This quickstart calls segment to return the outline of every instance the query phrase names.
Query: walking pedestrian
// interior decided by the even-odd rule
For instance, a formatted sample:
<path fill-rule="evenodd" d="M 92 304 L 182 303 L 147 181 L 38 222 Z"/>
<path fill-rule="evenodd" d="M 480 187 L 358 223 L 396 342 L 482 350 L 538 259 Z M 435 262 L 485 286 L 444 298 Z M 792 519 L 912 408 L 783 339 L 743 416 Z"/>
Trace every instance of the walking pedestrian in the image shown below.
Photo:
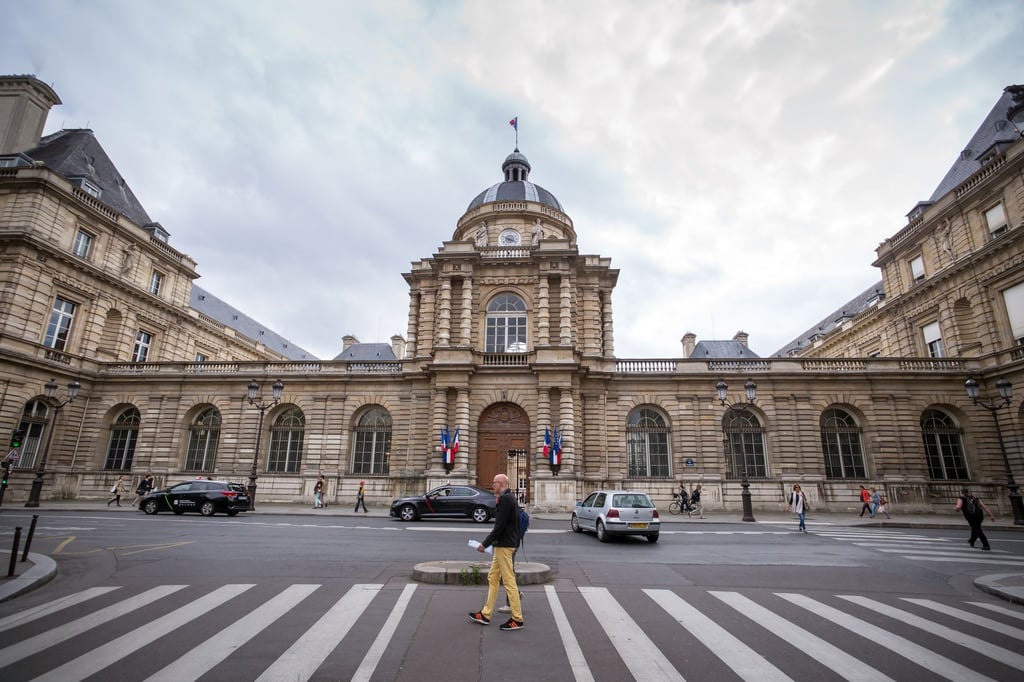
<path fill-rule="evenodd" d="M 864 485 L 860 485 L 860 498 L 862 505 L 859 516 L 862 518 L 865 512 L 871 513 L 870 499 L 870 494 Z"/>
<path fill-rule="evenodd" d="M 358 512 L 360 505 L 362 506 L 364 513 L 368 513 L 365 503 L 365 482 L 360 480 L 356 503 L 354 511 Z"/>
<path fill-rule="evenodd" d="M 877 512 L 884 514 L 887 519 L 891 519 L 891 517 L 887 510 L 887 500 L 884 496 L 880 496 L 880 502 Z"/>
<path fill-rule="evenodd" d="M 124 483 L 124 475 L 120 475 L 115 483 L 110 490 L 110 493 L 115 496 L 107 502 L 107 506 L 109 507 L 111 503 L 116 502 L 116 506 L 121 507 L 120 500 L 125 488 Z"/>
<path fill-rule="evenodd" d="M 690 496 L 690 501 L 694 509 L 694 513 L 697 513 L 701 519 L 705 519 L 703 505 L 701 499 L 701 491 L 702 487 L 699 483 L 695 487 Z"/>
<path fill-rule="evenodd" d="M 805 494 L 803 493 L 799 484 L 796 484 L 788 497 L 787 502 L 786 511 L 792 511 L 798 515 L 799 522 L 798 531 L 806 533 L 805 516 L 807 505 Z"/>
<path fill-rule="evenodd" d="M 515 497 L 509 490 L 509 480 L 506 474 L 496 474 L 492 482 L 493 490 L 498 497 L 493 530 L 477 548 L 478 552 L 485 552 L 487 548 L 493 546 L 493 554 L 488 577 L 488 590 L 486 603 L 480 611 L 469 613 L 469 619 L 482 625 L 488 625 L 493 612 L 498 592 L 499 584 L 503 584 L 511 607 L 511 618 L 499 627 L 504 632 L 524 629 L 524 623 L 516 578 L 512 563 L 512 558 L 518 543 L 518 505 Z"/>
<path fill-rule="evenodd" d="M 982 549 L 987 551 L 991 549 L 989 542 L 981 527 L 986 513 L 991 521 L 995 521 L 995 517 L 984 503 L 970 492 L 965 486 L 961 491 L 961 495 L 957 501 L 955 509 L 962 512 L 970 527 L 971 533 L 968 542 L 971 547 L 975 547 L 975 542 L 980 539 L 982 543 Z"/>
<path fill-rule="evenodd" d="M 313 492 L 314 492 L 314 509 L 319 509 L 325 507 L 323 499 L 325 484 L 325 477 L 321 474 L 316 481 Z"/>
<path fill-rule="evenodd" d="M 141 479 L 135 491 L 136 495 L 130 506 L 134 507 L 141 499 L 153 489 L 154 485 L 154 480 L 152 474 L 149 474 Z"/>
<path fill-rule="evenodd" d="M 871 510 L 870 517 L 875 518 L 877 514 L 879 507 L 881 503 L 881 495 L 877 492 L 876 488 L 872 487 L 870 493 Z"/>

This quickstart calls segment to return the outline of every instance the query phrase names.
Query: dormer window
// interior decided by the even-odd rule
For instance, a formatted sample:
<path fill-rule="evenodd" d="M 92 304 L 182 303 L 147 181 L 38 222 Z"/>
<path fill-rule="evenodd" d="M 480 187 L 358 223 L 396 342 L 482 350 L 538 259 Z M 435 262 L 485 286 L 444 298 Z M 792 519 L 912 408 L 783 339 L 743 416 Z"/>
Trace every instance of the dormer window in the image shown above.
<path fill-rule="evenodd" d="M 158 222 L 143 224 L 143 229 L 147 231 L 152 237 L 162 242 L 167 243 L 169 239 L 169 233 Z"/>
<path fill-rule="evenodd" d="M 78 187 L 87 194 L 95 198 L 100 198 L 102 191 L 100 187 L 83 176 L 69 178 L 70 182 Z"/>
<path fill-rule="evenodd" d="M 1000 202 L 986 211 L 984 215 L 987 226 L 991 235 L 995 236 L 1005 232 L 1008 228 L 1008 224 L 1005 211 L 1002 203 Z"/>

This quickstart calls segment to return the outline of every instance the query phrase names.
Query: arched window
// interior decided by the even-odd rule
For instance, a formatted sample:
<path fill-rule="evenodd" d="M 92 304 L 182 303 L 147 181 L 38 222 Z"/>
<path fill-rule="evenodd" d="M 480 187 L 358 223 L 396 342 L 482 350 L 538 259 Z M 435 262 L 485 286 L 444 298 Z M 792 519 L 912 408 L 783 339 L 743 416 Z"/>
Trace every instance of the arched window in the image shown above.
<path fill-rule="evenodd" d="M 921 419 L 921 426 L 930 478 L 934 480 L 965 480 L 970 479 L 962 444 L 961 430 L 949 415 L 937 409 L 928 409 L 923 412 Z"/>
<path fill-rule="evenodd" d="M 861 439 L 861 430 L 853 416 L 843 409 L 833 408 L 824 411 L 821 418 L 821 438 L 827 479 L 866 478 Z"/>
<path fill-rule="evenodd" d="M 214 468 L 219 440 L 221 421 L 220 413 L 216 408 L 210 407 L 200 413 L 190 426 L 188 446 L 185 467 L 186 471 L 212 472 Z"/>
<path fill-rule="evenodd" d="M 764 429 L 756 414 L 749 410 L 745 411 L 729 410 L 723 420 L 723 432 L 726 444 L 727 478 L 739 478 L 746 474 L 748 478 L 766 478 L 768 474 L 765 452 Z"/>
<path fill-rule="evenodd" d="M 514 294 L 506 293 L 496 297 L 487 305 L 485 353 L 516 353 L 527 352 L 527 323 L 526 306 L 523 300 Z"/>
<path fill-rule="evenodd" d="M 288 473 L 297 473 L 301 464 L 305 422 L 303 412 L 298 407 L 291 407 L 280 414 L 275 420 L 271 428 L 269 452 L 267 472 Z"/>
<path fill-rule="evenodd" d="M 28 402 L 25 406 L 19 427 L 24 433 L 18 461 L 14 464 L 14 468 L 25 470 L 35 469 L 43 433 L 49 418 L 49 408 L 45 401 L 37 399 Z"/>
<path fill-rule="evenodd" d="M 129 471 L 131 468 L 138 436 L 140 420 L 140 414 L 137 408 L 132 407 L 125 410 L 115 419 L 110 428 L 110 434 L 104 469 L 109 470 L 122 470 Z"/>
<path fill-rule="evenodd" d="M 628 417 L 626 429 L 628 460 L 627 478 L 665 478 L 670 476 L 669 430 L 662 414 L 649 407 L 641 407 L 632 411 Z"/>
<path fill-rule="evenodd" d="M 392 419 L 387 411 L 379 406 L 374 406 L 363 413 L 358 419 L 354 429 L 352 474 L 388 474 L 392 429 Z"/>

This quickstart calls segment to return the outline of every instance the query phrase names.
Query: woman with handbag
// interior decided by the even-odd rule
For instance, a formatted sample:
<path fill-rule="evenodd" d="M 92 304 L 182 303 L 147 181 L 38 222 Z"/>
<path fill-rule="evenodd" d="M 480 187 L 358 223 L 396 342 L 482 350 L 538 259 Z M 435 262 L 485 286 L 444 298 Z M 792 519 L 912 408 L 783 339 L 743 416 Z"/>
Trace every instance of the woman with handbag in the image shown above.
<path fill-rule="evenodd" d="M 803 493 L 799 484 L 793 485 L 793 490 L 788 497 L 787 502 L 786 511 L 792 511 L 798 515 L 799 521 L 798 531 L 806 534 L 805 518 L 805 514 L 808 507 L 805 494 Z"/>
<path fill-rule="evenodd" d="M 124 475 L 120 475 L 115 483 L 110 490 L 110 493 L 115 496 L 107 502 L 107 506 L 109 507 L 111 503 L 116 502 L 116 506 L 121 507 L 120 500 L 125 488 L 124 483 Z"/>

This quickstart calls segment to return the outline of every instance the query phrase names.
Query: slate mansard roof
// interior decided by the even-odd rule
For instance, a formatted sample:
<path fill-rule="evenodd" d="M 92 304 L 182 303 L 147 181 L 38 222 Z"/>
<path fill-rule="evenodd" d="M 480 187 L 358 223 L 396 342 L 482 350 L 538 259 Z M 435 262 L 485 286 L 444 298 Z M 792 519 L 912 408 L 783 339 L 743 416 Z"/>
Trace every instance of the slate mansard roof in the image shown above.
<path fill-rule="evenodd" d="M 316 359 L 311 353 L 291 342 L 204 289 L 193 283 L 190 296 L 190 307 L 200 313 L 217 321 L 247 337 L 260 342 L 268 348 L 296 361 Z"/>
<path fill-rule="evenodd" d="M 880 280 L 830 314 L 785 346 L 771 355 L 775 357 L 785 357 L 803 350 L 813 344 L 817 337 L 826 335 L 845 322 L 878 303 L 885 297 L 883 282 Z"/>
<path fill-rule="evenodd" d="M 505 177 L 505 181 L 493 185 L 479 194 L 472 200 L 467 208 L 467 212 L 483 204 L 508 201 L 527 201 L 544 204 L 564 214 L 564 209 L 559 201 L 551 192 L 540 186 L 528 181 L 529 174 L 531 167 L 527 158 L 517 149 L 504 160 L 502 167 Z"/>

